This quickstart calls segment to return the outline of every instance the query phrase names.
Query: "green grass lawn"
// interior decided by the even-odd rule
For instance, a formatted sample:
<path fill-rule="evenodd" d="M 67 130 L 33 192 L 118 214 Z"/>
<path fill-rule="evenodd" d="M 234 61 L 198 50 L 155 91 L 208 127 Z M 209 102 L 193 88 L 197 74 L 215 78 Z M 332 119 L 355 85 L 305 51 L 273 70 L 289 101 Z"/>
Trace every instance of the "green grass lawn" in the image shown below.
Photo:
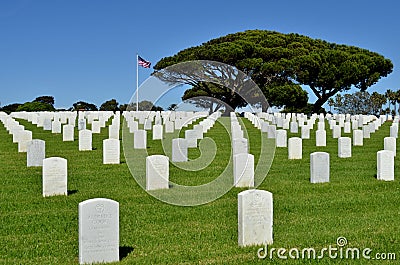
<path fill-rule="evenodd" d="M 170 205 L 158 200 L 143 190 L 131 175 L 121 148 L 121 165 L 102 165 L 102 141 L 108 137 L 108 127 L 102 129 L 101 134 L 93 134 L 93 151 L 78 152 L 77 130 L 74 142 L 62 142 L 62 135 L 44 131 L 24 120 L 18 121 L 33 132 L 33 139 L 46 140 L 46 157 L 58 156 L 68 159 L 68 196 L 42 197 L 42 168 L 26 168 L 26 153 L 18 153 L 17 144 L 12 144 L 12 136 L 8 134 L 4 127 L 0 125 L 0 226 L 0 264 L 78 264 L 78 203 L 93 198 L 108 198 L 120 202 L 120 242 L 121 264 L 302 264 L 306 263 L 335 264 L 339 262 L 346 264 L 377 263 L 363 259 L 356 261 L 324 258 L 320 260 L 279 260 L 275 252 L 273 259 L 260 260 L 257 256 L 258 246 L 240 248 L 237 242 L 237 194 L 245 189 L 234 188 L 215 201 L 200 206 L 186 207 Z M 315 147 L 315 131 L 311 131 L 311 139 L 303 141 L 303 160 L 288 160 L 287 148 L 276 148 L 272 165 L 267 176 L 258 188 L 272 192 L 274 200 L 274 244 L 268 248 L 313 248 L 319 250 L 330 245 L 335 246 L 337 237 L 347 237 L 349 247 L 362 249 L 372 248 L 371 258 L 377 253 L 396 253 L 396 258 L 400 260 L 400 188 L 396 169 L 394 182 L 376 181 L 376 152 L 383 149 L 383 138 L 389 135 L 390 122 L 386 122 L 370 139 L 364 139 L 364 147 L 352 147 L 352 158 L 337 158 L 337 139 L 332 139 L 331 131 L 327 129 L 327 147 Z M 212 138 L 217 149 L 214 160 L 200 172 L 186 171 L 170 165 L 170 180 L 183 185 L 198 185 L 210 182 L 229 165 L 230 150 L 228 133 L 224 126 L 230 121 L 223 117 L 205 136 Z M 330 183 L 311 184 L 309 180 L 309 155 L 316 151 L 327 151 L 330 155 Z M 255 156 L 255 161 L 260 161 L 260 132 L 249 121 L 241 119 L 247 130 L 251 151 Z M 159 154 L 163 152 L 161 141 L 152 141 L 149 132 L 147 154 Z M 190 159 L 200 158 L 202 153 L 198 148 L 189 151 Z M 399 169 L 399 159 L 395 158 L 395 167 Z M 266 173 L 269 166 L 260 165 Z M 288 133 L 288 137 L 301 135 Z"/>

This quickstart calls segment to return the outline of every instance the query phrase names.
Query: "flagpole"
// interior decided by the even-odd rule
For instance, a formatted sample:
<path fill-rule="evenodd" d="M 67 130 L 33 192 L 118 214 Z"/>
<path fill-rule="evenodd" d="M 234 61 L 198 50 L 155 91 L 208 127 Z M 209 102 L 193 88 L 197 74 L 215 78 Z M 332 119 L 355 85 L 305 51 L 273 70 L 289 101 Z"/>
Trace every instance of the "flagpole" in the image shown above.
<path fill-rule="evenodd" d="M 138 81 L 139 76 L 139 72 L 138 68 L 139 70 L 138 59 L 138 54 L 136 54 L 137 63 L 136 64 L 136 71 L 137 69 L 136 74 L 136 111 L 138 111 L 139 103 L 139 96 L 138 98 L 139 90 L 139 79 Z"/>

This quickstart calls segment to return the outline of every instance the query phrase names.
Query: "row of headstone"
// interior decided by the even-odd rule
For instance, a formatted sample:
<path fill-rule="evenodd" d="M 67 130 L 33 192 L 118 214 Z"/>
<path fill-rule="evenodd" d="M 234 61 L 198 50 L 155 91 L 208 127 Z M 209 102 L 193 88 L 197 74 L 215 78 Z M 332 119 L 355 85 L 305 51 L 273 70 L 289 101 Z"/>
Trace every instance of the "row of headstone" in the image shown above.
<path fill-rule="evenodd" d="M 235 113 L 231 112 L 230 116 L 231 122 L 231 133 L 232 137 L 231 140 L 233 160 L 233 179 L 235 187 L 254 187 L 254 155 L 249 153 L 248 140 L 244 136 L 241 126 Z M 254 119 L 256 126 L 257 124 L 257 119 Z M 259 127 L 263 126 L 259 123 L 258 123 Z"/>

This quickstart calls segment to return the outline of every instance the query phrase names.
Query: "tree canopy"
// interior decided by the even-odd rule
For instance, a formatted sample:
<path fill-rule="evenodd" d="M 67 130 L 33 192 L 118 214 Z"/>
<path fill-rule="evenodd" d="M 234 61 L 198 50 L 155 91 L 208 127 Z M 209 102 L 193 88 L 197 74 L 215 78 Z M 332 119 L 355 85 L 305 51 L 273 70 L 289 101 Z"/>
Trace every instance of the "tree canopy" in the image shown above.
<path fill-rule="evenodd" d="M 262 90 L 270 105 L 292 107 L 307 102 L 308 98 L 301 85 L 309 86 L 317 98 L 313 108 L 314 111 L 319 111 L 324 103 L 338 92 L 342 92 L 355 87 L 363 91 L 392 72 L 393 66 L 392 62 L 379 54 L 368 50 L 352 46 L 337 44 L 293 33 L 285 34 L 273 31 L 259 30 L 248 30 L 248 31 L 231 34 L 211 40 L 198 46 L 185 49 L 172 56 L 163 58 L 153 67 L 156 71 L 181 62 L 197 60 L 210 60 L 225 63 L 236 67 L 249 76 Z M 203 90 L 210 96 L 218 97 L 220 95 L 212 95 L 203 88 L 195 84 L 192 89 Z"/>
<path fill-rule="evenodd" d="M 17 111 L 25 111 L 29 112 L 44 111 L 55 111 L 55 109 L 53 105 L 46 103 L 34 101 L 32 102 L 27 102 L 19 106 L 16 110 Z"/>
<path fill-rule="evenodd" d="M 115 100 L 117 99 L 112 99 L 107 101 L 103 103 L 102 103 L 99 109 L 101 111 L 119 111 L 119 103 Z"/>
<path fill-rule="evenodd" d="M 74 103 L 72 108 L 70 109 L 76 111 L 82 110 L 89 111 L 97 111 L 98 109 L 96 105 L 91 103 L 88 103 L 83 101 L 79 101 L 75 103 Z"/>
<path fill-rule="evenodd" d="M 386 98 L 384 95 L 374 92 L 371 94 L 366 91 L 358 91 L 352 94 L 337 94 L 334 99 L 330 100 L 330 104 L 340 113 L 348 113 L 353 115 L 358 114 L 369 114 L 378 115 L 386 113 L 381 107 L 386 103 Z"/>
<path fill-rule="evenodd" d="M 54 106 L 55 101 L 53 96 L 42 96 L 35 98 L 36 99 L 32 101 L 34 102 L 37 102 L 44 103 Z"/>

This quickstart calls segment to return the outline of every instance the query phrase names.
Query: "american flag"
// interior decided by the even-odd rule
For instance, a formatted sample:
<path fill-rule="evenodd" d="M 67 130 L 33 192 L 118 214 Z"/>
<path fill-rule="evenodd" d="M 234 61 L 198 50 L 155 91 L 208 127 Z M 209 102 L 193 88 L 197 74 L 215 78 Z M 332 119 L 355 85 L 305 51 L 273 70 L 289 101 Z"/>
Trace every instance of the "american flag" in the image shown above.
<path fill-rule="evenodd" d="M 146 68 L 150 68 L 151 64 L 151 62 L 147 61 L 146 60 L 139 56 L 138 57 L 138 64 L 143 67 Z"/>

